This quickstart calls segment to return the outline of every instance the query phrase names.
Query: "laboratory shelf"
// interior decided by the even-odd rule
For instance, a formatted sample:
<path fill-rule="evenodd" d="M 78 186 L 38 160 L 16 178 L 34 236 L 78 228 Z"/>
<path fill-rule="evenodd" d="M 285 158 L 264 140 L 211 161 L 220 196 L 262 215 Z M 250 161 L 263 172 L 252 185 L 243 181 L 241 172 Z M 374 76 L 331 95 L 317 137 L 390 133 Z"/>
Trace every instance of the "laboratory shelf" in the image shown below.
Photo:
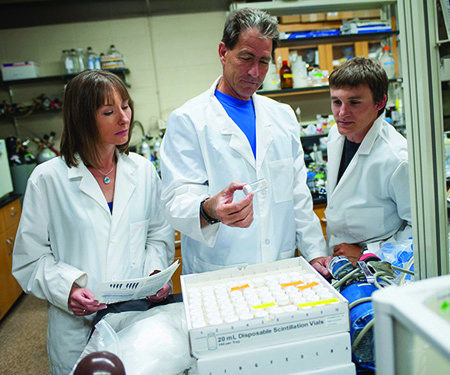
<path fill-rule="evenodd" d="M 29 84 L 49 82 L 55 81 L 56 82 L 64 81 L 67 82 L 78 74 L 77 72 L 76 74 L 66 74 L 40 77 L 23 79 L 16 80 L 2 81 L 0 83 L 1 86 L 8 87 L 13 85 L 24 84 Z M 129 73 L 129 68 L 117 68 L 115 69 L 106 69 L 109 71 L 123 77 L 124 75 Z"/>
<path fill-rule="evenodd" d="M 311 94 L 329 92 L 329 85 L 323 85 L 319 86 L 305 87 L 288 89 L 268 90 L 261 90 L 257 91 L 257 94 L 265 96 L 274 97 L 290 96 L 292 95 Z M 389 83 L 402 83 L 404 78 L 395 78 L 393 79 L 389 79 Z"/>
<path fill-rule="evenodd" d="M 304 38 L 288 39 L 280 40 L 280 47 L 293 47 L 326 44 L 345 43 L 349 43 L 361 41 L 375 41 L 384 39 L 392 37 L 398 35 L 400 31 L 394 30 L 395 31 L 375 32 L 370 33 L 350 34 L 344 34 L 329 36 L 321 36 Z"/>

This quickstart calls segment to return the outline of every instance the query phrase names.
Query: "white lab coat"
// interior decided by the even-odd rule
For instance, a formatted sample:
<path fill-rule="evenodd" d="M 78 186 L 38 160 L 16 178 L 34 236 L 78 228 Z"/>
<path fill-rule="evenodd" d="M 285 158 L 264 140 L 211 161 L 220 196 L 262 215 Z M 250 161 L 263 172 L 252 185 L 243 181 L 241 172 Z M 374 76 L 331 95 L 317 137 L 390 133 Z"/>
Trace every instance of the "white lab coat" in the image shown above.
<path fill-rule="evenodd" d="M 337 126 L 333 126 L 328 137 L 327 208 L 325 212 L 327 223 L 327 242 L 331 252 L 336 245 L 343 243 L 357 244 L 363 246 L 367 244 L 370 251 L 375 252 L 385 242 L 390 241 L 394 242 L 407 240 L 412 234 L 409 184 L 407 140 L 392 126 L 379 117 L 366 135 L 337 185 L 336 184 L 345 138 L 339 134 Z"/>
<path fill-rule="evenodd" d="M 25 196 L 22 215 L 14 248 L 13 263 L 13 274 L 25 292 L 48 301 L 48 338 L 47 343 L 51 374 L 68 374 L 86 345 L 92 326 L 94 315 L 82 317 L 74 315 L 68 305 L 69 293 L 74 282 L 95 292 L 99 282 L 148 276 L 153 270 L 166 268 L 174 259 L 174 233 L 164 217 L 160 200 L 160 180 L 152 164 L 137 154 L 121 154 L 118 158 L 112 216 L 102 191 L 95 179 L 83 163 L 69 169 L 62 158 L 58 157 L 36 167 L 29 179 Z"/>
<path fill-rule="evenodd" d="M 267 262 L 293 257 L 296 246 L 308 260 L 328 254 L 318 218 L 314 213 L 311 195 L 306 183 L 306 171 L 303 152 L 300 141 L 300 130 L 292 109 L 288 106 L 255 94 L 253 98 L 256 115 L 256 161 L 246 136 L 230 118 L 214 94 L 219 78 L 209 90 L 184 104 L 170 115 L 161 148 L 161 164 L 163 189 L 162 198 L 166 205 L 166 216 L 173 227 L 181 232 L 181 243 L 183 262 L 183 274 L 216 270 L 228 267 Z M 253 202 L 254 220 L 250 228 L 233 228 L 222 224 L 208 225 L 202 229 L 200 225 L 199 204 L 205 197 L 219 193 L 234 180 L 244 183 L 249 183 L 265 177 L 269 190 L 255 194 Z M 239 190 L 235 195 L 235 202 L 245 196 Z"/>

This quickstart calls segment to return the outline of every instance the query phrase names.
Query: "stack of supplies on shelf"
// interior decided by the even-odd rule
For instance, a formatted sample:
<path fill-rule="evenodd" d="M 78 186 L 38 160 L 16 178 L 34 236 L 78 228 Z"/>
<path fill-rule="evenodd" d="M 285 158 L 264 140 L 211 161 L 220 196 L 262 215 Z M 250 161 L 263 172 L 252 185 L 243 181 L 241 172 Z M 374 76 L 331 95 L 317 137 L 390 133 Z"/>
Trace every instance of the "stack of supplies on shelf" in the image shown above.
<path fill-rule="evenodd" d="M 360 20 L 356 18 L 349 21 L 344 21 L 340 29 L 342 34 L 359 34 L 364 33 L 385 32 L 392 31 L 392 27 L 388 21 L 374 20 Z"/>
<path fill-rule="evenodd" d="M 340 33 L 338 29 L 324 29 L 322 30 L 317 30 L 293 32 L 281 32 L 280 35 L 280 39 L 283 40 L 300 39 L 304 38 L 323 37 L 339 35 Z"/>

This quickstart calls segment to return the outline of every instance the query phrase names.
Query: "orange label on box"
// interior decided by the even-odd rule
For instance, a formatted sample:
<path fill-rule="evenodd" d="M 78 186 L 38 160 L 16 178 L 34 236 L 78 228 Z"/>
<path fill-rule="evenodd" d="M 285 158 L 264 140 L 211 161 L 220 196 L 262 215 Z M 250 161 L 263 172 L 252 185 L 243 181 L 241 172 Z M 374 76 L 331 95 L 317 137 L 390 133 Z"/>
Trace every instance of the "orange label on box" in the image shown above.
<path fill-rule="evenodd" d="M 311 282 L 313 283 L 306 284 L 302 286 L 298 286 L 297 288 L 301 290 L 302 290 L 315 286 L 320 284 L 317 282 Z"/>
<path fill-rule="evenodd" d="M 303 284 L 304 283 L 300 280 L 296 281 L 288 283 L 280 284 L 282 288 L 284 288 L 290 286 L 295 286 L 299 284 Z"/>
<path fill-rule="evenodd" d="M 248 286 L 250 285 L 246 284 L 241 286 L 231 288 L 231 291 L 240 290 L 250 287 Z"/>

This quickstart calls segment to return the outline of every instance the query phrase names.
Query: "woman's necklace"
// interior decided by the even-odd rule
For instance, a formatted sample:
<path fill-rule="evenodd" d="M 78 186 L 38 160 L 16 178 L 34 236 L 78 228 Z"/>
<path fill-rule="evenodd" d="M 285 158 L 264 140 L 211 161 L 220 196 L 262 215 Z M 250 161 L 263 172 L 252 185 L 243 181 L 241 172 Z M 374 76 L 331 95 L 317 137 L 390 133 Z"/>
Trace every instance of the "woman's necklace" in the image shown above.
<path fill-rule="evenodd" d="M 96 170 L 103 175 L 104 175 L 104 179 L 103 180 L 104 184 L 109 184 L 111 180 L 110 179 L 108 176 L 113 170 L 115 166 L 115 164 L 113 161 L 113 166 L 109 172 L 108 173 L 104 173 L 101 171 L 97 169 Z"/>

